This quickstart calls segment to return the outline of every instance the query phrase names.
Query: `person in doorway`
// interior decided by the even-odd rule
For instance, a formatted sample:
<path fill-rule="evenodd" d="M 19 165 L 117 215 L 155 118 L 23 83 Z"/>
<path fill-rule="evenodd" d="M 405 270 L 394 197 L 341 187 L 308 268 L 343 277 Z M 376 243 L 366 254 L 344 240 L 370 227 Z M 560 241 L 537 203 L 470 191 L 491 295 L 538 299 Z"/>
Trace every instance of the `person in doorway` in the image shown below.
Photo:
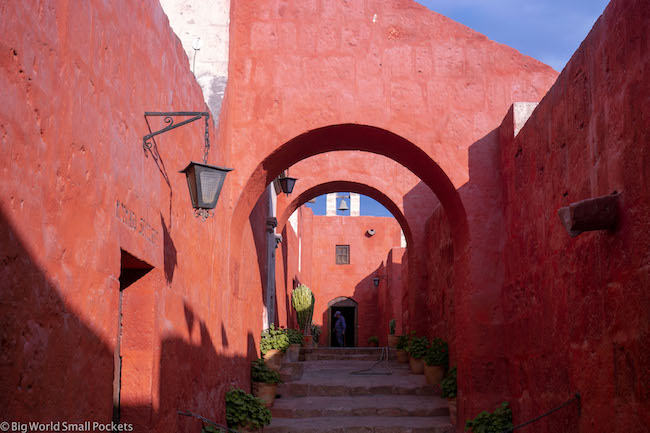
<path fill-rule="evenodd" d="M 335 325 L 335 334 L 337 342 L 340 347 L 345 347 L 345 336 L 346 324 L 345 320 L 340 311 L 336 311 L 334 317 L 337 319 Z"/>

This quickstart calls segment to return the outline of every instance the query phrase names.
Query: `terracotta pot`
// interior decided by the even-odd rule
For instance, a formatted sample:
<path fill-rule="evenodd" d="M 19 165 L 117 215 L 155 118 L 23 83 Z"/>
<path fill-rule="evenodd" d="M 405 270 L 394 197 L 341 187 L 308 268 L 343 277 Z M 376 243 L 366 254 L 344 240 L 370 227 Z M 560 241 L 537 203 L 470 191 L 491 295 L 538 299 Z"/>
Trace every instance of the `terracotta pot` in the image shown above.
<path fill-rule="evenodd" d="M 304 335 L 303 338 L 302 347 L 312 347 L 313 345 L 313 336 L 311 335 Z"/>
<path fill-rule="evenodd" d="M 449 409 L 450 417 L 450 421 L 452 425 L 456 425 L 457 421 L 457 404 L 455 396 L 454 398 L 448 398 Z"/>
<path fill-rule="evenodd" d="M 430 366 L 425 364 L 424 369 L 424 373 L 426 380 L 427 384 L 432 385 L 439 385 L 444 375 L 445 367 L 442 365 L 438 365 Z"/>
<path fill-rule="evenodd" d="M 424 372 L 424 368 L 425 364 L 423 359 L 416 359 L 412 357 L 409 357 L 409 364 L 411 372 L 415 374 L 423 374 Z"/>
<path fill-rule="evenodd" d="M 266 352 L 263 357 L 267 366 L 272 370 L 276 372 L 279 372 L 282 366 L 284 354 L 283 352 L 279 350 L 274 349 Z"/>
<path fill-rule="evenodd" d="M 378 343 L 376 342 L 369 342 L 369 347 L 378 347 Z"/>
<path fill-rule="evenodd" d="M 263 431 L 263 429 L 256 429 L 251 426 L 248 426 L 248 425 L 244 427 L 237 427 L 236 430 L 241 433 L 259 433 Z"/>
<path fill-rule="evenodd" d="M 272 384 L 257 382 L 252 382 L 252 393 L 254 396 L 259 398 L 263 401 L 265 406 L 269 408 L 273 405 L 277 392 L 277 384 Z"/>
<path fill-rule="evenodd" d="M 301 345 L 299 344 L 291 344 L 287 350 L 285 354 L 285 361 L 288 362 L 298 362 L 299 360 L 300 349 Z"/>
<path fill-rule="evenodd" d="M 388 346 L 392 348 L 396 348 L 397 345 L 399 340 L 399 336 L 395 335 L 388 335 Z"/>
<path fill-rule="evenodd" d="M 409 361 L 408 353 L 406 351 L 402 349 L 398 349 L 396 352 L 397 352 L 397 359 L 399 363 L 408 363 Z"/>

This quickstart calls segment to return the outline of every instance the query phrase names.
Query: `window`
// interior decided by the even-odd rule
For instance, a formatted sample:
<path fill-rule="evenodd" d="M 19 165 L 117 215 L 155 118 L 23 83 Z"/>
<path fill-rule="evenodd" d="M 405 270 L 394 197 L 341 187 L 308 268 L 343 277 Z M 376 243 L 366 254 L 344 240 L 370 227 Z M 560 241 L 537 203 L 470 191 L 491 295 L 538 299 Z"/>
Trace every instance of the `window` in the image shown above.
<path fill-rule="evenodd" d="M 342 264 L 350 264 L 349 245 L 336 245 L 336 263 L 337 265 Z"/>

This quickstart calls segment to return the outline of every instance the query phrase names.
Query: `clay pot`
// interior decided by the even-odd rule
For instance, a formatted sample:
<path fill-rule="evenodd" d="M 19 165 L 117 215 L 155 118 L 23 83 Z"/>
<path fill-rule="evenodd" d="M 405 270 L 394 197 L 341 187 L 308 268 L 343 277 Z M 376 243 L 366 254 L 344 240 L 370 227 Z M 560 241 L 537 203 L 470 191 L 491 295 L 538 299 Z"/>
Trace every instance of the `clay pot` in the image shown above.
<path fill-rule="evenodd" d="M 276 372 L 280 372 L 282 365 L 284 354 L 282 351 L 275 349 L 266 352 L 263 357 L 267 366 L 272 370 Z"/>
<path fill-rule="evenodd" d="M 423 359 L 416 359 L 412 357 L 409 357 L 409 363 L 410 369 L 413 374 L 423 374 L 424 372 L 424 368 L 425 364 Z"/>
<path fill-rule="evenodd" d="M 395 352 L 397 352 L 397 359 L 399 363 L 407 363 L 409 362 L 409 358 L 408 354 L 405 350 L 399 349 Z"/>
<path fill-rule="evenodd" d="M 396 348 L 397 345 L 399 340 L 399 336 L 395 335 L 388 335 L 388 346 L 392 348 Z"/>
<path fill-rule="evenodd" d="M 301 344 L 291 344 L 287 350 L 285 354 L 285 361 L 288 362 L 298 362 L 299 360 L 300 348 Z"/>
<path fill-rule="evenodd" d="M 455 396 L 454 398 L 448 398 L 449 409 L 450 417 L 450 421 L 452 425 L 456 425 L 457 421 L 457 404 Z"/>
<path fill-rule="evenodd" d="M 304 335 L 303 338 L 302 347 L 312 347 L 313 345 L 313 336 L 311 335 Z"/>
<path fill-rule="evenodd" d="M 442 365 L 436 365 L 430 366 L 425 363 L 424 370 L 424 374 L 426 379 L 426 383 L 430 385 L 439 385 L 444 375 L 445 367 Z"/>
<path fill-rule="evenodd" d="M 241 433 L 259 433 L 263 431 L 263 429 L 256 429 L 251 426 L 248 426 L 248 425 L 244 427 L 237 427 L 237 429 L 236 430 Z"/>
<path fill-rule="evenodd" d="M 378 343 L 373 341 L 374 342 L 369 342 L 369 347 L 378 347 Z"/>
<path fill-rule="evenodd" d="M 269 408 L 273 405 L 277 392 L 277 384 L 271 384 L 259 382 L 252 382 L 252 394 L 262 400 L 267 408 Z"/>

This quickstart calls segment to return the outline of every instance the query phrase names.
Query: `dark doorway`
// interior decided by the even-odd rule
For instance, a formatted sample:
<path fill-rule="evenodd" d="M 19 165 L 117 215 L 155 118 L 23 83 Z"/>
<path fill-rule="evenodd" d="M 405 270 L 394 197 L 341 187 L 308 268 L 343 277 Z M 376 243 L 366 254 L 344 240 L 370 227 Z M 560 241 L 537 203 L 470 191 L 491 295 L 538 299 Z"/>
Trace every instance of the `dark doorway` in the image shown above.
<path fill-rule="evenodd" d="M 151 265 L 138 259 L 126 251 L 121 250 L 121 267 L 119 279 L 120 284 L 119 291 L 119 301 L 117 338 L 114 355 L 113 401 L 113 421 L 116 425 L 120 423 L 120 403 L 122 375 L 122 350 L 121 352 L 123 329 L 122 325 L 123 311 L 123 294 L 126 289 L 153 269 Z"/>
<path fill-rule="evenodd" d="M 329 307 L 326 318 L 329 323 L 329 342 L 331 347 L 340 347 L 336 338 L 334 328 L 335 330 L 336 319 L 334 315 L 336 311 L 340 311 L 346 323 L 346 329 L 344 341 L 344 347 L 357 347 L 357 312 L 358 314 L 357 302 L 350 298 L 344 297 L 339 297 L 329 302 L 327 307 Z"/>
<path fill-rule="evenodd" d="M 335 325 L 338 319 L 334 317 L 335 311 L 340 311 L 346 323 L 346 329 L 344 339 L 344 347 L 355 347 L 355 331 L 354 333 L 355 315 L 356 307 L 337 307 L 330 309 L 330 322 L 332 325 L 331 331 L 332 339 L 332 347 L 340 347 L 336 337 Z"/>

